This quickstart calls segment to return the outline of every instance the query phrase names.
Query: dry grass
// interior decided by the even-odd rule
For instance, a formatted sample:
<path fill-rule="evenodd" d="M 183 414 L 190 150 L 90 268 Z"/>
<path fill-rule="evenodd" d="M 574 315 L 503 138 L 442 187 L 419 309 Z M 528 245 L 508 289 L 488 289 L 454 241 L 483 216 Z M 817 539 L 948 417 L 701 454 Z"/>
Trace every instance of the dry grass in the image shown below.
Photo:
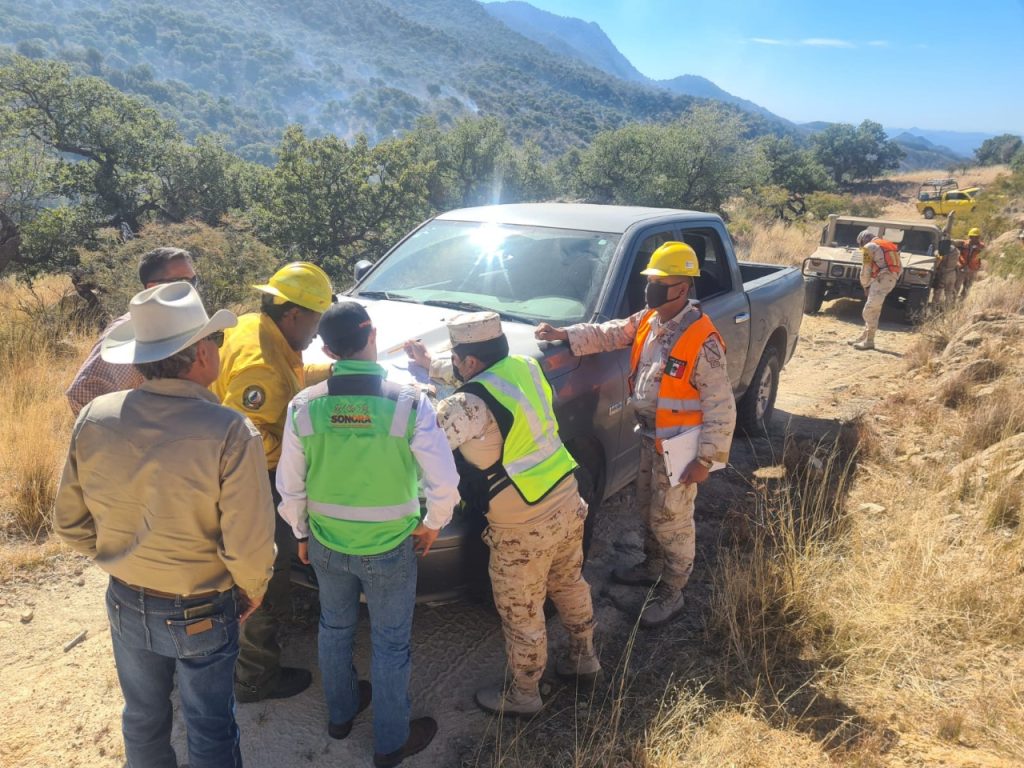
<path fill-rule="evenodd" d="M 10 417 L 0 458 L 0 529 L 5 535 L 35 540 L 49 530 L 53 499 L 73 420 L 63 392 L 92 341 L 88 331 L 80 331 L 75 313 L 78 303 L 71 298 L 70 284 L 65 279 L 49 278 L 39 282 L 32 288 L 6 280 L 0 292 L 0 411 Z"/>
<path fill-rule="evenodd" d="M 738 239 L 736 243 L 737 256 L 740 260 L 756 262 L 789 265 L 798 265 L 813 252 L 817 244 L 819 235 L 817 227 L 800 223 L 789 224 L 779 221 L 763 226 L 753 227 L 746 236 Z"/>

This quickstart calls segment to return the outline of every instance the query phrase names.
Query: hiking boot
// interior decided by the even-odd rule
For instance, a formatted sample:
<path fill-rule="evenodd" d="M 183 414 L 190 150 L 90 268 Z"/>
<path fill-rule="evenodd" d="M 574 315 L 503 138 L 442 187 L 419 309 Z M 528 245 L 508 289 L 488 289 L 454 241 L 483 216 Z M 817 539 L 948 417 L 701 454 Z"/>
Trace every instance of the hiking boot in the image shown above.
<path fill-rule="evenodd" d="M 540 711 L 544 705 L 539 692 L 530 695 L 522 693 L 513 688 L 506 690 L 499 684 L 479 689 L 475 695 L 475 700 L 478 706 L 485 711 L 492 714 L 502 714 L 508 716 L 529 717 Z"/>
<path fill-rule="evenodd" d="M 268 699 L 283 699 L 292 697 L 306 690 L 311 684 L 312 676 L 310 671 L 302 668 L 281 667 L 279 677 L 273 688 L 268 692 L 263 694 L 254 686 L 240 684 L 236 680 L 235 689 L 235 698 L 238 703 L 253 703 Z"/>
<path fill-rule="evenodd" d="M 656 562 L 646 559 L 630 567 L 616 567 L 612 572 L 612 579 L 618 583 L 633 586 L 652 586 L 660 578 L 662 567 L 661 563 Z"/>
<path fill-rule="evenodd" d="M 437 732 L 437 723 L 432 717 L 421 717 L 410 721 L 409 735 L 405 743 L 401 748 L 390 753 L 374 753 L 373 764 L 378 768 L 391 768 L 398 765 L 406 758 L 414 755 L 422 751 L 431 743 Z"/>
<path fill-rule="evenodd" d="M 681 612 L 684 606 L 683 590 L 661 583 L 655 589 L 653 598 L 643 608 L 640 618 L 640 626 L 646 628 L 654 628 L 665 624 L 677 617 Z"/>
<path fill-rule="evenodd" d="M 600 677 L 602 670 L 600 663 L 596 655 L 584 656 L 575 659 L 567 655 L 558 659 L 556 666 L 556 674 L 560 677 L 571 680 L 575 680 L 579 687 L 593 687 Z"/>
<path fill-rule="evenodd" d="M 864 341 L 858 342 L 853 345 L 854 349 L 863 351 L 866 350 L 874 350 L 875 348 L 873 341 L 868 341 Z"/>
<path fill-rule="evenodd" d="M 350 720 L 344 723 L 328 723 L 328 733 L 331 738 L 340 740 L 346 738 L 350 733 L 352 729 L 355 717 L 369 706 L 372 700 L 372 687 L 370 682 L 365 680 L 359 680 L 357 685 L 358 689 L 358 705 L 356 715 Z"/>

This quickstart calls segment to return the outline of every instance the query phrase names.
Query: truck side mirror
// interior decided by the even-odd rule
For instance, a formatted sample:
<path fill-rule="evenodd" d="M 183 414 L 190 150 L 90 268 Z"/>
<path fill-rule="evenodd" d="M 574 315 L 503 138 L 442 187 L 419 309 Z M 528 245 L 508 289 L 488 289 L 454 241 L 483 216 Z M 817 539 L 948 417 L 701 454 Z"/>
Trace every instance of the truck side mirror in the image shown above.
<path fill-rule="evenodd" d="M 365 274 L 372 268 L 373 262 L 364 259 L 356 262 L 353 268 L 354 275 L 356 282 L 360 281 Z"/>

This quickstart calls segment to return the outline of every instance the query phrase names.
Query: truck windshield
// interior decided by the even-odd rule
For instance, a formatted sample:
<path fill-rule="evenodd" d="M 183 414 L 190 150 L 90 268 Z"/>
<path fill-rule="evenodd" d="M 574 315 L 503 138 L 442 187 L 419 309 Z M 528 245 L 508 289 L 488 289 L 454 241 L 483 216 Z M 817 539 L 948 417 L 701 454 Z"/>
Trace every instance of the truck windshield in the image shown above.
<path fill-rule="evenodd" d="M 360 285 L 356 294 L 399 294 L 403 300 L 424 303 L 458 303 L 491 309 L 512 319 L 549 322 L 562 325 L 591 319 L 620 235 L 553 228 L 436 220 L 425 225 L 396 248 Z"/>

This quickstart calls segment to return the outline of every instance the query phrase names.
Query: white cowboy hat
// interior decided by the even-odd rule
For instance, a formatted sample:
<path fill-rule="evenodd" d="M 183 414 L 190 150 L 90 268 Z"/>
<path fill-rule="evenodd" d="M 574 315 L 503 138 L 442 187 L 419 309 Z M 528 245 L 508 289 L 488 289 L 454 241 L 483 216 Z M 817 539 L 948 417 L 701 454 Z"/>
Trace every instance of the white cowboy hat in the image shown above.
<path fill-rule="evenodd" d="M 188 282 L 176 282 L 145 289 L 132 298 L 129 305 L 130 319 L 110 332 L 101 345 L 101 356 L 106 362 L 124 364 L 156 362 L 168 358 L 213 333 L 237 325 L 237 318 L 231 311 L 220 310 L 209 318 L 199 296 Z"/>

